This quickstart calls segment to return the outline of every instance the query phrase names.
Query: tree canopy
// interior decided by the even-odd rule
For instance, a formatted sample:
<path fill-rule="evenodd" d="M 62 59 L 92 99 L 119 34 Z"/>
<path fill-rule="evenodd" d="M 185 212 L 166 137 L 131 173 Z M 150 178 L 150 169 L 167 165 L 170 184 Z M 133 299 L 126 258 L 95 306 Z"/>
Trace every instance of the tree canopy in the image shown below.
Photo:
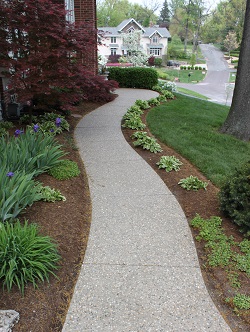
<path fill-rule="evenodd" d="M 108 82 L 103 80 L 89 71 L 85 61 L 89 53 L 93 51 L 93 38 L 96 34 L 91 25 L 86 23 L 77 25 L 70 23 L 65 20 L 66 13 L 64 9 L 64 5 L 58 4 L 51 0 L 10 0 L 7 2 L 2 1 L 0 4 L 0 65 L 2 73 L 9 79 L 9 90 L 13 93 L 18 93 L 18 101 L 30 104 L 37 95 L 54 95 L 60 102 L 63 107 L 67 109 L 72 108 L 75 103 L 83 99 L 88 99 L 111 98 L 109 91 L 116 86 L 112 82 Z"/>

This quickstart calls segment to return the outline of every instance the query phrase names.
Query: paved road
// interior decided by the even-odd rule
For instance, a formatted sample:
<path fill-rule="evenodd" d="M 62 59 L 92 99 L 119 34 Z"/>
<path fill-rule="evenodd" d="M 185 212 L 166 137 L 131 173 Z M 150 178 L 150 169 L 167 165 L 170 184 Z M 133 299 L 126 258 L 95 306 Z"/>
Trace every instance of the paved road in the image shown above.
<path fill-rule="evenodd" d="M 203 54 L 206 59 L 207 63 L 208 70 L 207 75 L 203 82 L 197 84 L 189 83 L 179 83 L 178 86 L 186 88 L 195 91 L 208 97 L 213 101 L 218 103 L 230 105 L 232 100 L 232 90 L 229 89 L 228 94 L 226 91 L 226 86 L 228 82 L 231 69 L 229 68 L 227 63 L 224 57 L 222 52 L 218 50 L 215 46 L 207 44 L 201 44 L 200 46 Z"/>

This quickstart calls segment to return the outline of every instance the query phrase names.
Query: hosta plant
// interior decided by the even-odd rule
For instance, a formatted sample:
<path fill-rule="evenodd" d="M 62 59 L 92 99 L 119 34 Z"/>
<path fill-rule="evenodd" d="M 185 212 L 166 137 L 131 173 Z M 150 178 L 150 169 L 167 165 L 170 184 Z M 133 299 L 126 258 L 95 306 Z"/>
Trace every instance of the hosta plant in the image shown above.
<path fill-rule="evenodd" d="M 48 172 L 48 174 L 59 180 L 65 180 L 70 179 L 70 178 L 79 176 L 80 172 L 80 171 L 76 162 L 66 159 L 65 160 L 61 160 L 59 164 L 51 168 Z"/>
<path fill-rule="evenodd" d="M 174 156 L 162 156 L 160 159 L 160 161 L 156 163 L 158 165 L 159 169 L 165 169 L 167 173 L 173 170 L 178 171 L 180 170 L 180 165 L 181 167 L 182 163 L 179 159 Z"/>
<path fill-rule="evenodd" d="M 133 138 L 137 138 L 137 139 L 134 143 L 133 141 L 134 146 L 140 146 L 144 149 L 154 153 L 161 152 L 162 152 L 162 149 L 159 143 L 156 142 L 156 139 L 153 138 L 146 135 L 145 132 L 137 132 L 136 135 L 132 136 L 134 135 L 130 136 Z"/>
<path fill-rule="evenodd" d="M 65 118 L 65 117 L 52 112 L 53 113 L 46 113 L 42 115 L 36 116 L 32 116 L 32 125 L 33 123 L 32 128 L 34 124 L 38 126 L 38 130 L 49 133 L 59 134 L 64 130 L 70 131 L 69 130 L 69 124 Z M 28 115 L 23 115 L 20 119 L 21 123 L 24 123 L 28 124 L 30 120 L 30 116 Z"/>
<path fill-rule="evenodd" d="M 156 106 L 160 105 L 160 101 L 156 98 L 152 98 L 148 100 L 148 104 L 151 106 Z"/>
<path fill-rule="evenodd" d="M 133 106 L 129 108 L 123 117 L 124 120 L 128 119 L 128 120 L 134 117 L 139 117 L 144 113 L 142 109 L 137 106 Z"/>
<path fill-rule="evenodd" d="M 59 190 L 52 188 L 48 186 L 41 186 L 43 185 L 39 186 L 38 191 L 41 196 L 40 200 L 48 202 L 65 201 L 66 200 L 65 196 L 63 196 Z"/>
<path fill-rule="evenodd" d="M 146 109 L 150 108 L 150 106 L 147 101 L 138 99 L 138 100 L 135 101 L 135 105 L 140 107 L 142 110 L 146 110 Z"/>
<path fill-rule="evenodd" d="M 196 191 L 200 189 L 205 189 L 205 191 L 208 184 L 209 183 L 200 180 L 195 176 L 190 175 L 190 176 L 184 179 L 181 179 L 178 183 L 181 187 L 187 190 L 192 190 Z"/>
<path fill-rule="evenodd" d="M 162 95 L 167 99 L 174 99 L 174 95 L 171 91 L 165 90 L 167 91 L 163 91 Z"/>
<path fill-rule="evenodd" d="M 160 103 L 165 102 L 167 98 L 165 98 L 167 97 L 163 95 L 159 95 L 157 98 L 157 99 Z"/>
<path fill-rule="evenodd" d="M 34 224 L 29 224 L 26 220 L 22 226 L 18 219 L 11 222 L 0 223 L 0 279 L 9 292 L 15 284 L 23 295 L 25 286 L 28 282 L 32 283 L 34 287 L 37 287 L 39 281 L 49 281 L 50 274 L 54 275 L 54 270 L 58 268 L 58 262 L 60 259 L 56 245 L 50 237 L 39 235 L 37 226 Z"/>
<path fill-rule="evenodd" d="M 123 124 L 122 127 L 127 128 L 138 130 L 141 130 L 145 128 L 146 126 L 142 121 L 140 117 L 137 115 L 133 115 L 135 116 L 131 116 L 129 119 L 125 119 Z"/>

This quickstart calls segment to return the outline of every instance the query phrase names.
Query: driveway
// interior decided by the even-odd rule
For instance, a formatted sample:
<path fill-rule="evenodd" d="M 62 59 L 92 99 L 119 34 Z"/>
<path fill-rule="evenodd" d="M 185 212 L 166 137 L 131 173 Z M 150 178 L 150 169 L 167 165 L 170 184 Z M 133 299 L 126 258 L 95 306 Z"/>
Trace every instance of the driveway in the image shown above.
<path fill-rule="evenodd" d="M 230 69 L 224 57 L 223 53 L 214 46 L 209 44 L 201 44 L 200 47 L 203 54 L 207 62 L 207 67 L 208 69 L 206 77 L 201 83 L 193 84 L 195 83 L 178 83 L 178 86 L 192 90 L 208 97 L 211 101 L 219 103 L 224 104 L 230 105 L 232 100 L 232 95 L 233 93 L 232 86 L 227 88 L 229 80 L 229 76 L 232 69 Z"/>

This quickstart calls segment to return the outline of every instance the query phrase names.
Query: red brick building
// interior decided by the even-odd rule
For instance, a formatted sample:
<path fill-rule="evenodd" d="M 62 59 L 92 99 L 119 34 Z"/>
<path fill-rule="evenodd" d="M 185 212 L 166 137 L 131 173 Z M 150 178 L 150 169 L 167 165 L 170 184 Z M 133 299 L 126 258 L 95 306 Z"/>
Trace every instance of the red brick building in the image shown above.
<path fill-rule="evenodd" d="M 71 19 L 75 20 L 76 24 L 78 22 L 85 22 L 89 25 L 90 24 L 95 30 L 97 29 L 96 10 L 96 0 L 64 0 L 65 2 L 66 9 L 73 10 L 74 10 L 74 15 L 70 17 L 72 18 Z M 98 67 L 97 60 L 97 37 L 96 33 L 93 33 L 93 47 L 92 52 L 89 53 L 84 59 L 89 70 L 90 70 L 94 73 L 97 74 Z"/>

